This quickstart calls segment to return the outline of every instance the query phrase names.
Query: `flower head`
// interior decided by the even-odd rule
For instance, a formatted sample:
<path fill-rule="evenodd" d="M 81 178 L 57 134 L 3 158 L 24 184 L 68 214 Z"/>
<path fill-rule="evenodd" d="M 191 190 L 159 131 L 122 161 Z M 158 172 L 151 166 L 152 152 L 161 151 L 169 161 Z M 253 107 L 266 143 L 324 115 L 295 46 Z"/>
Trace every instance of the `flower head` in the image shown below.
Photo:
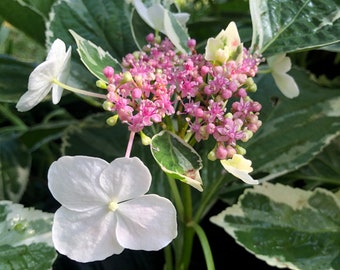
<path fill-rule="evenodd" d="M 238 154 L 234 154 L 232 158 L 233 159 L 221 160 L 221 163 L 226 170 L 233 175 L 248 184 L 259 184 L 258 180 L 255 180 L 248 174 L 254 170 L 251 166 L 251 161 L 244 158 L 242 155 Z"/>
<path fill-rule="evenodd" d="M 222 64 L 229 60 L 234 60 L 238 62 L 242 61 L 243 46 L 240 39 L 236 25 L 234 22 L 230 22 L 226 29 L 221 31 L 215 38 L 209 38 L 205 50 L 205 59 L 209 61 L 213 61 Z"/>
<path fill-rule="evenodd" d="M 279 89 L 286 97 L 291 98 L 297 97 L 299 94 L 299 89 L 294 79 L 289 75 L 287 73 L 291 68 L 291 61 L 289 57 L 288 57 L 284 54 L 277 54 L 279 55 L 275 55 L 268 58 L 267 61 L 272 73 L 272 75 L 276 84 Z"/>
<path fill-rule="evenodd" d="M 177 235 L 176 210 L 168 199 L 152 194 L 144 194 L 149 190 L 151 182 L 151 174 L 145 165 L 137 158 L 118 158 L 110 163 L 98 158 L 83 156 L 64 156 L 52 164 L 48 173 L 48 185 L 53 196 L 63 205 L 56 211 L 52 231 L 52 236 L 55 247 L 59 252 L 66 255 L 72 259 L 81 262 L 86 262 L 104 259 L 114 254 L 119 254 L 126 248 L 136 250 L 158 250 L 169 244 Z"/>
<path fill-rule="evenodd" d="M 54 84 L 53 80 L 57 80 L 61 82 L 65 82 L 68 77 L 70 69 L 70 64 L 71 48 L 70 46 L 66 52 L 66 46 L 64 42 L 60 39 L 56 39 L 53 43 L 47 57 L 45 61 L 36 67 L 30 75 L 28 85 L 28 90 L 19 100 L 16 106 L 17 110 L 22 112 L 30 110 L 46 97 L 52 88 L 52 100 L 55 105 L 60 101 L 62 94 L 63 90 L 59 85 Z"/>

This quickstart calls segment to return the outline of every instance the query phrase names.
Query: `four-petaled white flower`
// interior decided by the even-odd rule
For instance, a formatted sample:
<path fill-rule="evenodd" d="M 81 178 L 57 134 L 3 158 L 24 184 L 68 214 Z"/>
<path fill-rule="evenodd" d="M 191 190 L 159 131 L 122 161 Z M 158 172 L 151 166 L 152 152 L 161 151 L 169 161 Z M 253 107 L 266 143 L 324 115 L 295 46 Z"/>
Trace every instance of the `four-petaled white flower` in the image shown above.
<path fill-rule="evenodd" d="M 22 112 L 27 111 L 31 109 L 44 99 L 48 94 L 52 87 L 52 100 L 55 105 L 60 101 L 62 94 L 63 90 L 60 86 L 56 85 L 53 81 L 55 79 L 61 82 L 65 82 L 68 77 L 70 69 L 70 64 L 71 48 L 70 46 L 66 52 L 66 46 L 64 42 L 60 39 L 56 39 L 53 43 L 45 61 L 36 67 L 30 75 L 28 85 L 28 90 L 19 100 L 16 106 L 17 110 Z"/>
<path fill-rule="evenodd" d="M 114 254 L 119 254 L 126 248 L 134 250 L 158 250 L 169 244 L 177 235 L 176 211 L 172 203 L 167 199 L 154 194 L 144 194 L 149 190 L 151 182 L 151 174 L 145 165 L 137 158 L 118 158 L 110 163 L 98 158 L 83 156 L 65 156 L 52 163 L 48 173 L 48 185 L 52 195 L 63 205 L 56 211 L 52 231 L 52 238 L 56 249 L 61 253 L 76 261 L 87 262 L 104 259 Z"/>
<path fill-rule="evenodd" d="M 238 62 L 242 61 L 243 51 L 243 44 L 241 43 L 239 35 L 236 24 L 234 22 L 230 22 L 226 29 L 221 31 L 215 38 L 209 38 L 205 50 L 205 59 L 208 61 L 213 61 L 222 64 L 229 60 L 234 60 Z"/>
<path fill-rule="evenodd" d="M 272 75 L 276 84 L 279 89 L 286 97 L 291 98 L 297 97 L 299 94 L 299 89 L 293 77 L 287 74 L 287 73 L 291 68 L 291 61 L 289 57 L 288 57 L 284 54 L 279 54 L 267 58 L 267 62 L 269 66 L 272 73 Z"/>
<path fill-rule="evenodd" d="M 226 170 L 233 175 L 248 184 L 254 185 L 255 184 L 259 184 L 258 180 L 254 180 L 249 174 L 253 171 L 253 167 L 252 169 L 251 164 L 252 163 L 250 160 L 246 159 L 241 155 L 240 154 L 236 154 L 231 158 L 233 159 L 221 160 L 221 163 Z"/>

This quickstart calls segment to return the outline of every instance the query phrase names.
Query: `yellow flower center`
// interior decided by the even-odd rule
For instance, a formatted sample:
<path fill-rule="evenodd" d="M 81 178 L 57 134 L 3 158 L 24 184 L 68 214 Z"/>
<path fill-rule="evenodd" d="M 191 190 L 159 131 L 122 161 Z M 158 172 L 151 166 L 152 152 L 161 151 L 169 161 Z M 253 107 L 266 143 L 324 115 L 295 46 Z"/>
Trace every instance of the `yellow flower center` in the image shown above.
<path fill-rule="evenodd" d="M 113 200 L 114 201 L 112 201 L 108 204 L 108 208 L 109 210 L 114 212 L 118 207 L 118 203 L 117 202 Z"/>

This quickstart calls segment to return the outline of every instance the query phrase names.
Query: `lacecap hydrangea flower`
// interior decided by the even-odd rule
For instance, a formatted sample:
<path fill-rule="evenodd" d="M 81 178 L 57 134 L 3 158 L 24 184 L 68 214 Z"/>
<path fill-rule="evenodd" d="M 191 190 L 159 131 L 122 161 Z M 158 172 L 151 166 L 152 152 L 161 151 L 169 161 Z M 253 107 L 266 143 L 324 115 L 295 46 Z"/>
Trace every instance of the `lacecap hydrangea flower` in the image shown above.
<path fill-rule="evenodd" d="M 130 131 L 136 133 L 153 124 L 160 124 L 162 128 L 167 128 L 165 118 L 175 116 L 179 124 L 174 132 L 197 142 L 207 140 L 212 137 L 217 142 L 207 157 L 212 160 L 229 160 L 236 154 L 245 155 L 245 150 L 239 144 L 249 140 L 262 124 L 258 117 L 262 106 L 259 102 L 252 100 L 249 94 L 258 90 L 253 80 L 257 72 L 259 64 L 262 60 L 260 56 L 251 54 L 241 43 L 235 23 L 232 23 L 215 38 L 209 39 L 205 54 L 196 53 L 194 40 L 188 40 L 188 47 L 192 53 L 179 53 L 169 39 L 158 40 L 152 33 L 146 37 L 148 44 L 140 51 L 128 54 L 124 57 L 121 64 L 124 70 L 117 72 L 111 67 L 106 67 L 103 72 L 107 79 L 107 100 L 104 104 L 105 109 L 112 112 L 113 116 L 108 119 L 108 123 L 114 125 L 118 119 L 123 123 L 127 124 Z"/>
<path fill-rule="evenodd" d="M 52 163 L 48 173 L 48 185 L 52 194 L 61 206 L 55 213 L 52 231 L 52 238 L 56 249 L 61 253 L 76 261 L 83 262 L 102 260 L 114 254 L 119 254 L 126 248 L 134 250 L 158 250 L 168 245 L 177 235 L 176 211 L 172 203 L 167 199 L 154 194 L 144 194 L 149 190 L 151 182 L 151 174 L 145 165 L 137 158 L 118 158 L 110 163 L 98 158 L 83 156 L 65 156 Z"/>
<path fill-rule="evenodd" d="M 22 112 L 30 110 L 46 97 L 52 89 L 52 102 L 55 104 L 59 103 L 63 92 L 63 88 L 54 83 L 54 79 L 60 82 L 66 82 L 69 76 L 70 68 L 71 46 L 66 51 L 66 45 L 62 40 L 56 39 L 51 46 L 50 50 L 45 61 L 38 65 L 29 76 L 28 91 L 23 94 L 16 105 L 17 110 Z"/>

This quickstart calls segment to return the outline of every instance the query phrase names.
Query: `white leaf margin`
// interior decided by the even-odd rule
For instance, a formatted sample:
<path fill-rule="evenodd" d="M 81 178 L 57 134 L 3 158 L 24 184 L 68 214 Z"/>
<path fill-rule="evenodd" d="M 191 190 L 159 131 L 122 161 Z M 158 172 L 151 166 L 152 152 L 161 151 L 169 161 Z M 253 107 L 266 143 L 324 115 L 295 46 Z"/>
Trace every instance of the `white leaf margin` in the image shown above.
<path fill-rule="evenodd" d="M 0 227 L 0 246 L 5 245 L 9 245 L 14 247 L 22 245 L 29 245 L 33 243 L 44 243 L 50 247 L 54 247 L 52 240 L 52 228 L 53 218 L 54 214 L 45 212 L 32 208 L 25 208 L 23 205 L 14 203 L 10 201 L 2 200 L 4 201 L 0 201 L 0 207 L 4 206 L 6 216 L 0 212 L 1 216 Z M 46 227 L 50 227 L 50 229 L 41 233 L 35 229 L 30 223 L 41 220 L 46 224 Z M 15 229 L 19 226 L 19 232 Z"/>
<path fill-rule="evenodd" d="M 240 197 L 237 204 L 235 204 L 227 208 L 215 216 L 210 217 L 210 221 L 214 224 L 221 227 L 230 235 L 234 238 L 237 243 L 261 260 L 265 261 L 268 265 L 280 268 L 288 268 L 294 270 L 302 270 L 292 263 L 288 261 L 283 257 L 278 256 L 272 257 L 264 255 L 258 254 L 249 249 L 240 242 L 238 240 L 235 233 L 238 228 L 231 226 L 224 221 L 226 215 L 240 217 L 245 217 L 241 204 L 242 198 L 246 196 L 247 193 L 257 193 L 266 196 L 275 203 L 283 203 L 291 207 L 295 210 L 311 207 L 308 203 L 309 198 L 313 196 L 316 191 L 323 193 L 333 198 L 339 209 L 340 209 L 340 189 L 337 193 L 333 193 L 325 189 L 318 188 L 313 191 L 309 191 L 291 187 L 292 186 L 284 185 L 278 183 L 272 184 L 268 182 L 265 182 L 260 185 L 253 186 L 253 188 L 246 189 L 244 193 Z M 332 268 L 328 270 L 336 270 Z"/>

